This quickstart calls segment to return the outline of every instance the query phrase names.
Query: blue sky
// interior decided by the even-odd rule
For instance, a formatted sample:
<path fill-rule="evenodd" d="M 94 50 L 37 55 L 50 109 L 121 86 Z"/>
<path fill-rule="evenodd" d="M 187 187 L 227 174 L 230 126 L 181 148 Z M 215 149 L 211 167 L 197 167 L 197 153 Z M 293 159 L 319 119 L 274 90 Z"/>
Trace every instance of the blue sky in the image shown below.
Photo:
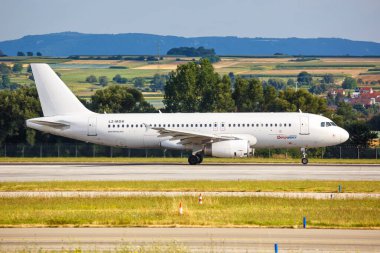
<path fill-rule="evenodd" d="M 298 37 L 305 38 L 328 37 L 336 37 L 356 40 L 380 42 L 380 1 L 376 0 L 186 0 L 57 0 L 0 0 L 0 41 L 19 38 L 26 35 L 73 31 L 87 33 L 148 33 L 164 35 L 176 35 L 188 37 L 207 36 L 270 37 L 275 38 Z"/>

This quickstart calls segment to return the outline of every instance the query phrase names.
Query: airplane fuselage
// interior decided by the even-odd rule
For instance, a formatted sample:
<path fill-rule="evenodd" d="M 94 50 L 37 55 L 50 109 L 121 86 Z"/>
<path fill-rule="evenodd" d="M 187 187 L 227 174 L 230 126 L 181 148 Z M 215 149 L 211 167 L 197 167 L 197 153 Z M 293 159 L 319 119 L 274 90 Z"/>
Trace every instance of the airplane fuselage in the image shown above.
<path fill-rule="evenodd" d="M 109 114 L 98 114 L 94 113 L 87 115 L 66 115 L 40 118 L 49 121 L 67 123 L 67 127 L 54 127 L 38 124 L 28 121 L 28 127 L 53 134 L 97 144 L 131 148 L 162 148 L 192 150 L 192 145 L 178 145 L 174 142 L 168 141 L 171 137 L 161 137 L 155 128 L 164 128 L 183 131 L 190 131 L 221 136 L 235 135 L 245 135 L 256 139 L 255 148 L 300 148 L 321 147 L 335 145 L 345 141 L 346 133 L 342 128 L 332 125 L 326 127 L 326 122 L 332 122 L 328 118 L 318 115 L 303 113 L 183 113 Z M 326 121 L 324 128 L 320 125 Z"/>

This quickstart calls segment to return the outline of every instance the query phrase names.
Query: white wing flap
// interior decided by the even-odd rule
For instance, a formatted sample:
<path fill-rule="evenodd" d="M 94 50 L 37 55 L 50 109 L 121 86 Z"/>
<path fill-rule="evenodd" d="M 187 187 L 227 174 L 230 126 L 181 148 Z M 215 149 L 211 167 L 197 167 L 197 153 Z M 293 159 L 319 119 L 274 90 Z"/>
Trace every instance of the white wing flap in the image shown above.
<path fill-rule="evenodd" d="M 153 127 L 155 128 L 150 128 L 157 131 L 161 134 L 157 137 L 172 137 L 168 140 L 172 141 L 176 140 L 180 140 L 179 144 L 185 145 L 188 144 L 205 144 L 211 142 L 215 142 L 225 140 L 231 140 L 236 139 L 236 137 L 230 136 L 223 136 L 212 134 L 208 134 L 199 132 L 187 131 L 178 130 L 166 128 L 159 128 Z"/>

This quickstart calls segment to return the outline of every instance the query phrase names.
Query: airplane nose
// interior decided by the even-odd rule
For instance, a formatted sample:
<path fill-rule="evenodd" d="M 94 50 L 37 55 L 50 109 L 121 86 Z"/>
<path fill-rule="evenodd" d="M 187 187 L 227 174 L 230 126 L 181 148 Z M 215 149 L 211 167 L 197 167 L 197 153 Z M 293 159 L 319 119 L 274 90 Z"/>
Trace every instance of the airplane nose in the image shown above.
<path fill-rule="evenodd" d="M 340 139 L 341 143 L 343 143 L 349 139 L 349 134 L 346 130 L 342 128 L 340 132 Z"/>

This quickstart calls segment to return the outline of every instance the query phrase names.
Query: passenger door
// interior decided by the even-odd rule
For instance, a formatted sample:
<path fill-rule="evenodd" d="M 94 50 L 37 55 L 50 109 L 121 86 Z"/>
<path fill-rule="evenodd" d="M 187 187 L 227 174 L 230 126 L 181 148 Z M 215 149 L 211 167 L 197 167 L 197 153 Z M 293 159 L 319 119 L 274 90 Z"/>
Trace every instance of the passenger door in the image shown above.
<path fill-rule="evenodd" d="M 303 135 L 308 135 L 309 133 L 309 120 L 308 116 L 301 116 L 300 119 L 300 134 Z"/>
<path fill-rule="evenodd" d="M 88 136 L 97 136 L 97 129 L 96 131 L 97 125 L 97 118 L 95 117 L 89 117 L 88 120 Z"/>

